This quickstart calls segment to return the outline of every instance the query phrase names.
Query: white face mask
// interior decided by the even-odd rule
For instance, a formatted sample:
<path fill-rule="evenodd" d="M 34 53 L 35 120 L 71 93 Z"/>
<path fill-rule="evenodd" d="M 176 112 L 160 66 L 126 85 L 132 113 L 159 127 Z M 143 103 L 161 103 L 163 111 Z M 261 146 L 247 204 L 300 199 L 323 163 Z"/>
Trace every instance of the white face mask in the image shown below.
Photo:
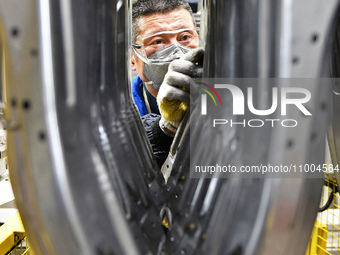
<path fill-rule="evenodd" d="M 148 63 L 144 63 L 143 72 L 145 77 L 151 82 L 153 87 L 158 91 L 164 79 L 165 74 L 167 73 L 169 64 L 174 60 L 178 59 L 188 52 L 193 48 L 185 46 L 178 43 L 175 43 L 168 46 L 149 55 L 148 58 L 149 59 Z"/>

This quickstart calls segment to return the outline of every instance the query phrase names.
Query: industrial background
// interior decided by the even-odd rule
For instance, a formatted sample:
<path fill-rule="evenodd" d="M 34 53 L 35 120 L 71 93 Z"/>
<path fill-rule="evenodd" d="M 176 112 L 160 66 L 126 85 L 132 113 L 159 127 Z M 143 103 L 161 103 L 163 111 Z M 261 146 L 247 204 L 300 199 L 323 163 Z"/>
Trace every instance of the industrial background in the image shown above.
<path fill-rule="evenodd" d="M 213 153 L 227 165 L 232 162 L 295 165 L 303 165 L 311 162 L 316 165 L 328 164 L 327 173 L 312 179 L 303 171 L 298 178 L 189 178 L 189 152 L 179 149 L 180 156 L 174 163 L 174 171 L 165 185 L 157 168 L 137 111 L 131 99 L 130 80 L 135 74 L 130 72 L 131 36 L 131 0 L 0 0 L 1 96 L 0 159 L 0 254 L 160 254 L 293 255 L 340 254 L 339 172 L 331 168 L 339 163 L 340 104 L 339 1 L 295 0 L 214 0 L 188 1 L 194 10 L 201 47 L 205 48 L 204 77 L 270 78 L 291 79 L 309 78 L 311 82 L 306 86 L 314 95 L 307 108 L 314 113 L 310 119 L 288 110 L 287 118 L 300 120 L 297 129 L 285 129 L 281 126 L 252 130 L 236 127 L 232 129 L 219 129 L 216 135 L 201 131 L 205 124 L 200 115 L 193 113 L 189 125 L 191 137 L 207 145 L 191 151 L 195 164 L 203 159 L 213 164 Z M 272 84 L 265 83 L 253 88 L 256 102 L 265 106 L 270 105 Z M 173 221 L 166 231 L 158 218 L 165 200 L 173 209 Z M 228 108 L 233 106 L 227 95 L 223 101 Z M 189 134 L 185 132 L 182 143 L 188 143 Z M 330 82 L 329 86 L 321 85 L 320 78 Z"/>

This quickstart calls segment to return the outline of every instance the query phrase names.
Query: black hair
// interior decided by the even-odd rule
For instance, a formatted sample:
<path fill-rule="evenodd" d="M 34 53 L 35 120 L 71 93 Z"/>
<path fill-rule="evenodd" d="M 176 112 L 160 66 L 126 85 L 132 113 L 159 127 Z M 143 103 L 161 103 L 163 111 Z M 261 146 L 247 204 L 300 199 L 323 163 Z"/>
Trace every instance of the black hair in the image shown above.
<path fill-rule="evenodd" d="M 186 1 L 182 0 L 137 0 L 132 6 L 132 39 L 134 44 L 138 35 L 140 31 L 139 24 L 138 24 L 140 17 L 145 16 L 151 15 L 157 13 L 166 13 L 178 9 L 182 8 L 186 10 L 191 14 L 194 24 L 196 24 L 194 19 L 192 10 L 190 6 Z"/>

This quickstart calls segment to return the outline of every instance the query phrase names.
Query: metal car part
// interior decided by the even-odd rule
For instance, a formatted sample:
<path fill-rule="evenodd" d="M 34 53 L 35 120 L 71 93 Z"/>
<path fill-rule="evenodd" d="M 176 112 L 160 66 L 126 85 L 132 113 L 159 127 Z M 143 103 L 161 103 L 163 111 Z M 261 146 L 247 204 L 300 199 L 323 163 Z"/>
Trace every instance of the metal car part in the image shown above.
<path fill-rule="evenodd" d="M 3 1 L 0 3 L 2 26 L 2 41 L 6 69 L 5 82 L 8 86 L 6 117 L 18 124 L 18 129 L 8 134 L 10 172 L 17 203 L 23 219 L 27 233 L 37 254 L 109 254 L 113 252 L 121 254 L 146 254 L 151 250 L 157 250 L 163 233 L 162 226 L 152 222 L 158 218 L 156 207 L 150 200 L 148 182 L 155 180 L 157 174 L 154 170 L 156 163 L 151 157 L 151 147 L 146 145 L 146 137 L 136 109 L 131 100 L 129 87 L 119 84 L 130 84 L 127 70 L 129 51 L 127 40 L 129 34 L 127 29 L 129 20 L 126 16 L 130 8 L 129 2 L 95 1 Z M 117 164 L 125 163 L 125 174 L 119 173 Z M 119 149 L 119 154 L 112 155 L 114 148 Z M 148 231 L 150 236 L 144 237 Z M 132 223 L 130 227 L 127 218 Z"/>
<path fill-rule="evenodd" d="M 316 213 L 321 192 L 322 180 L 303 178 L 296 179 L 204 179 L 192 179 L 188 177 L 189 154 L 182 145 L 174 163 L 174 168 L 166 186 L 152 156 L 151 149 L 130 95 L 128 68 L 130 53 L 130 1 L 42 0 L 0 0 L 1 40 L 5 69 L 3 78 L 7 87 L 7 105 L 5 117 L 9 123 L 15 123 L 16 128 L 8 132 L 10 174 L 18 207 L 33 248 L 37 254 L 286 254 L 304 254 Z M 206 53 L 204 66 L 206 77 L 317 78 L 322 77 L 328 36 L 338 2 L 331 0 L 326 3 L 313 0 L 246 1 L 232 0 L 223 1 L 203 0 L 205 24 L 201 22 L 201 37 L 205 35 Z M 195 150 L 194 162 L 199 162 L 207 151 L 206 163 L 213 162 L 212 152 L 217 152 L 218 157 L 225 157 L 225 163 L 261 162 L 275 164 L 303 164 L 307 162 L 323 163 L 324 139 L 327 117 L 328 91 L 314 83 L 308 88 L 319 97 L 312 100 L 313 119 L 304 119 L 289 112 L 289 117 L 301 120 L 301 130 L 294 132 L 279 128 L 254 131 L 237 129 L 230 133 L 222 131 L 220 136 L 213 138 L 223 142 L 219 148 L 207 143 L 208 147 Z M 208 134 L 200 136 L 200 117 L 194 113 L 190 122 L 192 136 L 208 140 Z M 265 84 L 258 88 L 255 100 L 266 105 L 270 99 L 265 92 L 272 86 Z M 161 225 L 164 210 L 172 218 L 170 228 L 164 231 Z M 185 135 L 181 144 L 189 144 L 189 136 Z"/>
<path fill-rule="evenodd" d="M 340 149 L 339 151 L 340 145 L 340 119 L 338 113 L 340 109 L 340 61 L 339 53 L 340 47 L 340 29 L 339 10 L 338 10 L 334 28 L 333 33 L 334 40 L 333 41 L 333 45 L 331 57 L 331 74 L 334 79 L 332 85 L 332 95 L 331 102 L 332 106 L 331 111 L 331 119 L 328 131 L 328 141 L 331 159 L 332 164 L 335 166 L 339 165 L 340 159 Z M 334 174 L 338 183 L 340 183 L 340 176 L 339 171 L 334 171 Z"/>
<path fill-rule="evenodd" d="M 309 78 L 311 83 L 303 85 L 316 95 L 309 106 L 313 113 L 313 119 L 304 118 L 297 113 L 290 112 L 286 117 L 299 120 L 299 127 L 295 129 L 275 128 L 246 129 L 235 128 L 231 129 L 221 128 L 209 129 L 199 114 L 194 112 L 190 122 L 194 128 L 190 137 L 191 141 L 200 140 L 205 147 L 190 153 L 196 156 L 190 162 L 194 165 L 214 165 L 217 159 L 221 159 L 222 165 L 235 164 L 242 164 L 302 165 L 306 163 L 324 164 L 325 134 L 329 96 L 329 89 L 314 78 L 324 77 L 327 64 L 327 53 L 330 41 L 329 36 L 338 2 L 333 1 L 326 4 L 314 1 L 204 1 L 205 11 L 202 15 L 207 21 L 203 26 L 201 37 L 206 33 L 205 47 L 206 51 L 204 67 L 205 77 L 224 78 L 254 77 L 267 78 Z M 308 179 L 308 174 L 304 173 L 297 179 L 272 179 L 244 180 L 232 178 L 224 180 L 190 179 L 183 188 L 183 193 L 178 213 L 188 214 L 186 218 L 173 215 L 173 226 L 178 234 L 170 237 L 178 242 L 174 246 L 174 255 L 183 251 L 187 254 L 271 254 L 304 254 L 317 211 L 322 184 L 322 175 L 317 179 Z M 257 105 L 268 106 L 271 99 L 265 92 L 270 90 L 273 84 L 262 82 L 252 88 L 257 91 Z M 222 97 L 224 107 L 214 109 L 211 119 L 217 116 L 219 111 L 233 108 L 231 97 Z M 181 169 L 174 177 L 174 180 L 186 172 L 179 166 L 186 161 L 184 156 L 182 162 L 178 162 L 177 169 Z M 184 201 L 193 201 L 194 197 L 198 203 L 194 205 Z M 212 195 L 208 196 L 210 190 L 220 190 Z M 279 86 L 294 86 L 289 80 L 286 85 Z M 191 226 L 192 232 L 184 230 Z M 217 150 L 223 146 L 228 150 Z M 184 237 L 179 234 L 183 232 L 187 233 Z M 210 215 L 205 218 L 202 212 Z M 211 210 L 204 210 L 205 206 Z M 221 177 L 215 173 L 216 178 Z M 317 14 L 319 19 L 315 20 Z"/>

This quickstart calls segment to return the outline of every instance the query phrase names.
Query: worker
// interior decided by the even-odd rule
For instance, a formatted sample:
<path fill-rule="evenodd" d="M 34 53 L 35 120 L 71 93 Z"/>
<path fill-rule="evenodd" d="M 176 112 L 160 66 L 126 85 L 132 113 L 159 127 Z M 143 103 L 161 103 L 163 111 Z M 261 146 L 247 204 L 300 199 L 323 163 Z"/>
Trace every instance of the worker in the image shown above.
<path fill-rule="evenodd" d="M 194 83 L 192 79 L 201 76 L 202 72 L 202 66 L 198 66 L 190 60 L 196 57 L 203 57 L 203 49 L 193 49 L 199 47 L 199 36 L 196 30 L 192 11 L 188 3 L 182 0 L 137 0 L 132 7 L 132 53 L 131 62 L 132 70 L 138 72 L 138 77 L 134 78 L 132 84 L 132 91 L 134 99 L 140 113 L 156 158 L 157 162 L 161 166 L 167 155 L 173 138 L 184 114 L 188 108 L 190 97 L 190 86 Z"/>

